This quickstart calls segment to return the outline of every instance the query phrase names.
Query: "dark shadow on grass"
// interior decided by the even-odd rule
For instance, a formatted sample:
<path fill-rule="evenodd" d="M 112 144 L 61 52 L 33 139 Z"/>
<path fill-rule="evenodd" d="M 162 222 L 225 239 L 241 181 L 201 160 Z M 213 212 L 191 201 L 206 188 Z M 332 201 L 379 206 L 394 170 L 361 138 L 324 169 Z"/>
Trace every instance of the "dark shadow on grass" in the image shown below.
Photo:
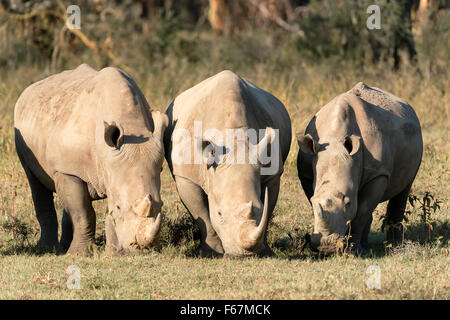
<path fill-rule="evenodd" d="M 325 254 L 314 252 L 307 247 L 303 248 L 303 237 L 297 229 L 293 234 L 289 234 L 288 237 L 279 238 L 273 242 L 272 246 L 278 258 L 292 260 L 303 260 L 310 259 L 314 261 L 322 261 L 334 256 L 336 254 Z M 404 235 L 404 241 L 411 241 L 425 246 L 438 241 L 445 247 L 448 243 L 450 231 L 449 221 L 435 221 L 432 225 L 431 231 L 426 224 L 419 222 L 414 223 L 406 227 Z M 381 259 L 390 253 L 390 249 L 386 241 L 386 232 L 370 232 L 369 237 L 369 255 L 365 258 Z M 402 242 L 397 245 L 393 245 L 393 247 L 401 246 Z"/>
<path fill-rule="evenodd" d="M 200 230 L 193 219 L 189 214 L 185 213 L 175 218 L 169 219 L 164 219 L 162 222 L 160 234 L 160 245 L 163 247 L 173 247 L 181 251 L 181 254 L 187 257 L 199 257 L 200 255 L 199 251 L 201 235 Z"/>
<path fill-rule="evenodd" d="M 432 230 L 425 224 L 421 222 L 416 222 L 410 225 L 408 225 L 404 233 L 403 243 L 392 246 L 395 247 L 401 246 L 404 242 L 409 241 L 423 246 L 437 243 L 438 240 L 445 247 L 448 243 L 450 231 L 449 221 L 436 221 L 432 223 Z M 389 254 L 390 250 L 386 241 L 386 237 L 385 232 L 371 232 L 369 235 L 369 257 L 375 259 L 382 258 Z"/>
<path fill-rule="evenodd" d="M 64 254 L 55 249 L 50 249 L 37 247 L 36 245 L 27 244 L 21 245 L 17 245 L 11 244 L 6 247 L 7 248 L 3 247 L 0 249 L 0 255 L 4 256 L 23 255 L 25 254 L 31 256 L 41 256 L 47 254 L 53 254 L 57 255 Z"/>

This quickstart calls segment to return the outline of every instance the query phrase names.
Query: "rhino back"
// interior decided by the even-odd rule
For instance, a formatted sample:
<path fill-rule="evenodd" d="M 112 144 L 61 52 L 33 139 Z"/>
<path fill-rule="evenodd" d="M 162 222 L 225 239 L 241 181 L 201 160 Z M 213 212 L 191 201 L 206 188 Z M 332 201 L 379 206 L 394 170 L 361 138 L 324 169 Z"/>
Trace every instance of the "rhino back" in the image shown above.
<path fill-rule="evenodd" d="M 368 86 L 363 83 L 359 83 L 351 90 L 363 103 L 362 105 L 368 120 L 364 126 L 361 126 L 365 146 L 371 154 L 366 154 L 365 159 L 369 168 L 375 167 L 379 166 L 377 154 L 382 155 L 383 163 L 389 166 L 385 169 L 389 170 L 389 186 L 383 200 L 389 199 L 403 190 L 407 185 L 413 181 L 421 162 L 423 147 L 421 128 L 419 120 L 413 108 L 406 102 L 392 94 L 377 88 L 373 88 Z M 379 145 L 383 148 L 381 151 L 376 150 Z M 373 131 L 380 132 L 374 136 Z M 377 143 L 378 138 L 383 141 Z"/>
<path fill-rule="evenodd" d="M 19 98 L 15 107 L 16 149 L 32 172 L 48 187 L 54 189 L 51 180 L 55 172 L 61 172 L 77 176 L 86 181 L 91 181 L 94 185 L 98 185 L 98 172 L 95 147 L 95 137 L 104 134 L 103 121 L 110 122 L 120 117 L 124 123 L 135 121 L 137 127 L 148 127 L 153 125 L 147 111 L 142 117 L 143 111 L 135 107 L 140 103 L 133 103 L 136 99 L 145 101 L 136 85 L 123 75 L 120 70 L 113 68 L 107 68 L 97 71 L 84 64 L 73 70 L 65 71 L 42 80 L 28 87 Z M 129 103 L 117 103 L 122 100 Z"/>
<path fill-rule="evenodd" d="M 166 112 L 170 121 L 165 140 L 167 145 L 171 145 L 170 136 L 175 129 L 187 129 L 192 137 L 194 136 L 194 121 L 200 121 L 202 125 L 202 130 L 217 129 L 224 133 L 225 129 L 246 128 L 264 129 L 268 126 L 280 130 L 280 144 L 283 162 L 288 154 L 291 141 L 291 124 L 289 116 L 282 103 L 272 95 L 230 71 L 226 70 L 221 72 L 216 75 L 205 80 L 179 95 L 169 107 Z M 200 165 L 187 165 L 173 165 L 173 174 L 183 176 L 201 185 L 201 178 Z M 172 165 L 170 159 L 170 147 L 166 151 L 170 167 Z M 194 144 L 192 140 L 191 150 L 194 150 Z"/>

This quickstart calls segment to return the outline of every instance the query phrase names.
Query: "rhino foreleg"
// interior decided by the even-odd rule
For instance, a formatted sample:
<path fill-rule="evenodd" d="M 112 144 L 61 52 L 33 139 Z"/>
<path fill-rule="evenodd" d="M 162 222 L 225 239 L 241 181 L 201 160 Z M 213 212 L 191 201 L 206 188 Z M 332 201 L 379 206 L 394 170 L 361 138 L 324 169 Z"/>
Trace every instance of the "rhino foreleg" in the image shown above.
<path fill-rule="evenodd" d="M 40 225 L 41 231 L 40 239 L 37 245 L 38 248 L 48 249 L 52 250 L 56 248 L 58 244 L 58 222 L 53 200 L 53 192 L 45 187 L 25 165 L 24 167 L 30 186 L 37 219 Z"/>
<path fill-rule="evenodd" d="M 207 196 L 199 186 L 184 178 L 176 176 L 175 179 L 178 193 L 182 202 L 197 223 L 201 233 L 201 243 L 200 254 L 203 256 L 214 256 L 223 254 L 224 252 L 220 239 L 210 223 L 209 212 Z"/>
<path fill-rule="evenodd" d="M 60 241 L 60 249 L 64 252 L 66 252 L 69 248 L 73 238 L 73 227 L 72 222 L 70 218 L 70 216 L 66 209 L 63 210 L 62 223 L 62 233 Z"/>
<path fill-rule="evenodd" d="M 351 223 L 351 240 L 354 245 L 355 253 L 358 255 L 366 255 L 368 248 L 368 237 L 370 229 L 370 225 L 372 220 L 372 214 L 375 209 L 381 200 L 388 184 L 388 180 L 386 176 L 379 176 L 364 185 L 360 192 L 358 194 L 358 207 L 356 216 Z"/>
<path fill-rule="evenodd" d="M 67 252 L 69 255 L 89 255 L 89 245 L 93 243 L 95 240 L 96 216 L 92 206 L 91 201 L 86 183 L 77 177 L 63 174 L 57 173 L 55 177 L 55 182 L 56 190 L 70 216 L 73 226 L 73 239 Z"/>

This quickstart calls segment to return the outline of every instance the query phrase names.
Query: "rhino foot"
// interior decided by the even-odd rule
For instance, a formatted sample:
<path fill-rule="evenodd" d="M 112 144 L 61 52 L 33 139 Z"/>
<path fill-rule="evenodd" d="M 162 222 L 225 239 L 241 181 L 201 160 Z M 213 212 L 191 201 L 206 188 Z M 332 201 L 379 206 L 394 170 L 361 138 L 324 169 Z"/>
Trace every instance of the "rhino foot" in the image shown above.
<path fill-rule="evenodd" d="M 386 237 L 387 242 L 390 244 L 397 245 L 402 243 L 402 239 L 403 231 L 401 226 L 401 228 L 395 227 L 390 227 L 387 232 Z"/>
<path fill-rule="evenodd" d="M 34 248 L 35 251 L 38 252 L 53 252 L 58 249 L 58 242 L 50 241 L 45 241 L 41 239 L 42 240 L 39 240 L 37 244 Z"/>
<path fill-rule="evenodd" d="M 357 257 L 363 258 L 367 258 L 369 255 L 369 251 L 365 248 L 359 243 L 355 243 L 352 249 L 353 254 Z"/>
<path fill-rule="evenodd" d="M 92 256 L 95 249 L 95 245 L 93 242 L 86 245 L 87 244 L 76 244 L 72 243 L 69 249 L 66 254 L 72 256 L 83 256 L 88 257 Z"/>

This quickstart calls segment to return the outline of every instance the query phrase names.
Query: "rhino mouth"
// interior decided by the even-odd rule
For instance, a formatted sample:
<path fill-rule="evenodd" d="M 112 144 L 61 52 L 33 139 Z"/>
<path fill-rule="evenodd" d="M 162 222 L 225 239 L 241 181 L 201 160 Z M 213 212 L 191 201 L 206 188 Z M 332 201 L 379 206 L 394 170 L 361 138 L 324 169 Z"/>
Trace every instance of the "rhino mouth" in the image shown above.
<path fill-rule="evenodd" d="M 314 233 L 311 235 L 307 235 L 306 240 L 309 244 L 311 249 L 314 251 L 318 251 L 322 253 L 329 254 L 337 253 L 342 246 L 343 242 L 342 241 L 343 237 L 337 233 L 329 234 L 331 235 L 324 236 L 320 233 Z"/>
<path fill-rule="evenodd" d="M 224 258 L 233 259 L 242 259 L 254 257 L 262 257 L 271 256 L 273 253 L 270 248 L 263 244 L 259 249 L 253 251 L 247 250 L 242 250 L 238 252 L 225 252 L 223 255 Z"/>
<path fill-rule="evenodd" d="M 159 244 L 159 238 L 161 219 L 161 213 L 158 213 L 156 217 L 146 218 L 138 218 L 135 224 L 137 225 L 135 232 L 134 240 L 122 244 L 118 236 L 113 216 L 108 216 L 105 222 L 106 244 L 106 249 L 114 254 L 120 254 L 148 249 L 155 247 Z"/>

